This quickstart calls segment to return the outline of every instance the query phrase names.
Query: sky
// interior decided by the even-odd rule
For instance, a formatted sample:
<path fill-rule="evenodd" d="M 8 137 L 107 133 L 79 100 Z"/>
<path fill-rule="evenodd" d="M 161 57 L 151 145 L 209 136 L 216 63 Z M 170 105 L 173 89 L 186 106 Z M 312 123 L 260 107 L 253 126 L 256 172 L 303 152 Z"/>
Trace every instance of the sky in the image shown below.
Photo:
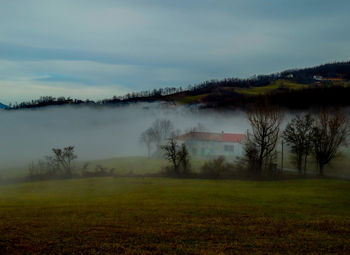
<path fill-rule="evenodd" d="M 46 95 L 70 97 L 84 99 L 99 99 L 132 92 L 163 87 L 186 87 L 206 80 L 233 77 L 246 78 L 256 74 L 265 74 L 282 71 L 286 69 L 312 66 L 335 61 L 346 61 L 350 59 L 350 0 L 344 0 L 189 0 L 55 0 L 24 0 L 12 1 L 0 0 L 0 102 L 7 103 L 33 99 Z"/>

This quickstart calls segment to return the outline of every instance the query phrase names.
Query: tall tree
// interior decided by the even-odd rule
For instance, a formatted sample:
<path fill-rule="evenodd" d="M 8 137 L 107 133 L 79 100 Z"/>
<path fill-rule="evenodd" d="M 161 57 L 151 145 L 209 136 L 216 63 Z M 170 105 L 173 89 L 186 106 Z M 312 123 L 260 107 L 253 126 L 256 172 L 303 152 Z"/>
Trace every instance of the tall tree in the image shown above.
<path fill-rule="evenodd" d="M 247 137 L 249 146 L 254 146 L 257 150 L 257 170 L 260 175 L 264 167 L 269 166 L 275 156 L 276 148 L 280 130 L 280 125 L 282 121 L 283 117 L 282 112 L 278 109 L 266 105 L 256 106 L 253 110 L 248 112 L 248 119 L 250 123 L 252 130 L 252 134 L 248 133 Z"/>
<path fill-rule="evenodd" d="M 183 143 L 181 146 L 180 150 L 178 152 L 178 157 L 180 169 L 182 175 L 186 175 L 189 174 L 190 168 L 190 158 L 189 153 L 185 144 Z"/>
<path fill-rule="evenodd" d="M 173 125 L 171 121 L 166 119 L 156 119 L 153 123 L 151 128 L 152 128 L 154 139 L 155 142 L 158 148 L 160 145 L 163 140 L 170 138 L 171 134 L 172 133 L 174 129 Z"/>
<path fill-rule="evenodd" d="M 164 156 L 171 164 L 171 172 L 169 172 L 169 174 L 177 176 L 185 176 L 189 174 L 190 170 L 190 160 L 188 151 L 185 144 L 182 144 L 180 147 L 177 143 L 173 138 L 170 138 L 168 144 L 161 147 L 164 151 Z"/>
<path fill-rule="evenodd" d="M 341 146 L 346 145 L 347 139 L 349 132 L 349 125 L 348 120 L 345 114 L 338 110 L 332 112 L 328 109 L 325 109 L 320 112 L 318 117 L 313 131 L 314 133 L 314 137 L 313 142 L 315 158 L 317 162 L 319 170 L 319 174 L 322 175 L 324 174 L 324 166 L 330 162 L 333 159 L 339 155 L 340 149 Z"/>
<path fill-rule="evenodd" d="M 164 154 L 165 158 L 170 162 L 171 162 L 174 173 L 178 175 L 179 173 L 179 167 L 180 163 L 179 161 L 179 157 L 178 150 L 179 152 L 179 147 L 177 143 L 174 139 L 171 138 L 168 143 L 168 144 L 162 147 L 165 153 Z"/>
<path fill-rule="evenodd" d="M 304 169 L 304 174 L 306 174 L 307 163 L 307 159 L 310 154 L 312 150 L 312 144 L 314 133 L 314 128 L 313 128 L 315 120 L 309 113 L 304 115 L 298 115 L 293 118 L 287 125 L 282 135 L 283 138 L 286 142 L 289 147 L 291 152 L 295 155 L 296 164 L 300 174 L 301 174 Z"/>
<path fill-rule="evenodd" d="M 157 119 L 153 122 L 152 126 L 145 130 L 140 136 L 140 142 L 146 145 L 148 151 L 148 155 L 150 158 L 150 153 L 152 145 L 153 143 L 156 147 L 157 152 L 159 152 L 161 148 L 161 143 L 170 138 L 174 136 L 175 133 L 173 125 L 171 121 L 166 119 Z"/>
<path fill-rule="evenodd" d="M 147 149 L 147 153 L 149 159 L 150 158 L 151 152 L 151 148 L 152 144 L 154 141 L 154 133 L 152 128 L 149 128 L 142 133 L 141 132 L 140 138 L 140 142 L 146 145 Z"/>

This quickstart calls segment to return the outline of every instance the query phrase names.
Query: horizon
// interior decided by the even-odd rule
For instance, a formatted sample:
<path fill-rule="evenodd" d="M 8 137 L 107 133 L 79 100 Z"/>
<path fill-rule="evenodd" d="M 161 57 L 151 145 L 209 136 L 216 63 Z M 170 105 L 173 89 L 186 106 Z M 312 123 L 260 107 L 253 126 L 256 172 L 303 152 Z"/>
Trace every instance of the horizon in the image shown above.
<path fill-rule="evenodd" d="M 268 4 L 257 1 L 193 1 L 189 3 L 185 1 L 176 2 L 153 0 L 146 4 L 140 0 L 130 1 L 79 1 L 72 3 L 68 1 L 51 2 L 41 1 L 15 2 L 5 3 L 0 11 L 1 17 L 0 32 L 2 36 L 0 43 L 0 102 L 6 104 L 36 99 L 42 96 L 66 97 L 96 100 L 124 95 L 128 93 L 167 87 L 185 87 L 213 79 L 221 79 L 233 77 L 246 78 L 259 74 L 270 74 L 290 69 L 317 66 L 325 63 L 346 61 L 350 59 L 350 36 L 343 32 L 348 30 L 350 22 L 347 11 L 350 6 L 348 1 L 340 0 L 335 2 L 323 1 L 273 1 Z"/>

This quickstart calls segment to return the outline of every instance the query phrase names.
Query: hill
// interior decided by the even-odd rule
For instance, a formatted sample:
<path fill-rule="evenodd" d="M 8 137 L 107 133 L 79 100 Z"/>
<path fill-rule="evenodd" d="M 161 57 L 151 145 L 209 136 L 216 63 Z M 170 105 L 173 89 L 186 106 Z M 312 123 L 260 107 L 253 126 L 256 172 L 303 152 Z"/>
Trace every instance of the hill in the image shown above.
<path fill-rule="evenodd" d="M 10 108 L 8 106 L 1 103 L 0 104 L 0 109 L 5 109 Z"/>
<path fill-rule="evenodd" d="M 48 96 L 29 102 L 23 102 L 13 107 L 14 109 L 43 107 L 53 105 L 81 104 L 94 106 L 109 105 L 107 106 L 143 102 L 166 102 L 174 104 L 191 105 L 195 104 L 202 107 L 219 108 L 245 108 L 262 101 L 267 101 L 272 104 L 277 104 L 285 108 L 300 109 L 324 106 L 326 105 L 339 106 L 346 106 L 350 105 L 349 96 L 350 98 L 350 62 L 343 62 L 339 63 L 332 63 L 309 68 L 288 70 L 278 73 L 255 76 L 247 79 L 229 78 L 221 80 L 213 80 L 204 82 L 194 86 L 190 86 L 186 89 L 178 88 L 164 88 L 132 93 L 119 97 L 115 96 L 111 98 L 98 101 L 87 100 L 87 101 L 62 97 L 56 98 Z"/>

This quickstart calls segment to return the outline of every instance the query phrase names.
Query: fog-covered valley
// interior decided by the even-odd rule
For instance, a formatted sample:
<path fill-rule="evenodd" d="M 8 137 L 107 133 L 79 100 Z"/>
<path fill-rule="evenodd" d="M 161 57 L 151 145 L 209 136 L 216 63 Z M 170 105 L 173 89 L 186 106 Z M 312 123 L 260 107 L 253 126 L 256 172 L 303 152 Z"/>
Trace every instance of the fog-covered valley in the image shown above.
<path fill-rule="evenodd" d="M 244 112 L 217 112 L 179 106 L 173 106 L 162 104 L 136 104 L 131 105 L 111 108 L 107 107 L 96 108 L 71 106 L 59 107 L 51 107 L 33 110 L 0 111 L 1 124 L 0 128 L 1 142 L 0 164 L 1 169 L 27 166 L 30 162 L 35 161 L 50 154 L 52 148 L 74 145 L 79 160 L 103 159 L 124 156 L 147 155 L 146 147 L 139 142 L 140 134 L 151 125 L 157 119 L 168 119 L 172 121 L 174 128 L 182 133 L 199 125 L 209 132 L 216 132 L 245 133 L 249 125 Z"/>

